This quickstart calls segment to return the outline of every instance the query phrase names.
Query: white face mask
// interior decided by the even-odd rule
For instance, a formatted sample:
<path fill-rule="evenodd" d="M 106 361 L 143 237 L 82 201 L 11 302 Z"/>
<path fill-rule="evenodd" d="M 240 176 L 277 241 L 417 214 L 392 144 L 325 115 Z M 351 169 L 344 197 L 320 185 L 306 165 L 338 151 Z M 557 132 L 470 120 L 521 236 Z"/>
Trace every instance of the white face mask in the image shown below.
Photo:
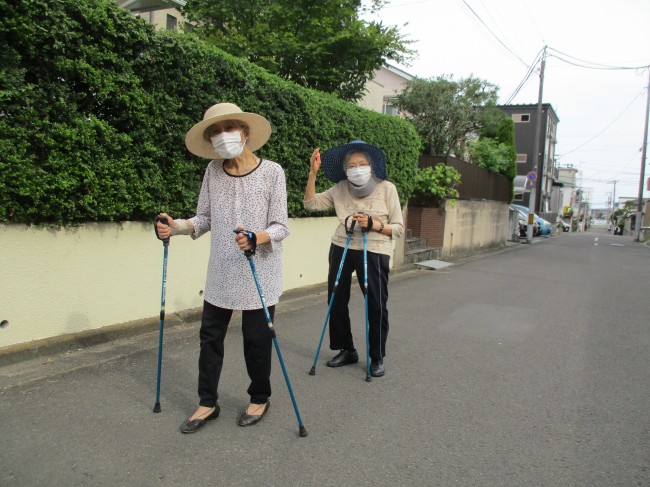
<path fill-rule="evenodd" d="M 241 131 L 238 130 L 230 132 L 223 132 L 210 138 L 215 150 L 223 159 L 230 159 L 240 156 L 244 147 L 241 141 Z"/>
<path fill-rule="evenodd" d="M 371 176 L 371 166 L 360 166 L 358 167 L 351 168 L 346 171 L 347 179 L 353 184 L 357 186 L 362 186 L 366 184 L 369 180 Z"/>

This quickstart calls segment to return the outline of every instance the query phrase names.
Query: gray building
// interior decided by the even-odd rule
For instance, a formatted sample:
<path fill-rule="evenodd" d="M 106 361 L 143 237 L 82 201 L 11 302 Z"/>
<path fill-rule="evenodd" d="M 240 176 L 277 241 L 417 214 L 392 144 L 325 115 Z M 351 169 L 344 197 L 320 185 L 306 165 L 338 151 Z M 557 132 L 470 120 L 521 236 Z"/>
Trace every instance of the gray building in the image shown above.
<path fill-rule="evenodd" d="M 537 104 L 517 105 L 504 105 L 498 107 L 513 119 L 515 126 L 515 141 L 517 156 L 517 175 L 524 176 L 533 171 L 537 173 L 535 213 L 558 213 L 561 205 L 561 195 L 559 189 L 562 184 L 558 180 L 558 170 L 555 159 L 555 153 L 557 126 L 559 119 L 553 108 L 550 104 L 544 103 L 542 107 L 542 112 L 540 134 L 540 153 L 537 162 L 533 156 L 537 121 Z M 529 207 L 529 193 L 521 192 L 515 195 L 514 202 Z"/>

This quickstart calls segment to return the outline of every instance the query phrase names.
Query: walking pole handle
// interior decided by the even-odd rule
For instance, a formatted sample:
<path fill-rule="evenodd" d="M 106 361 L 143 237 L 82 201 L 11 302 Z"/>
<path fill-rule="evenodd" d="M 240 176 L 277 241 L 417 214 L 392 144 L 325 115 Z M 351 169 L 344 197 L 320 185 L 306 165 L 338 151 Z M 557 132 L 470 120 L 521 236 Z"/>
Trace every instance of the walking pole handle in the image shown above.
<path fill-rule="evenodd" d="M 368 224 L 366 229 L 360 226 L 361 232 L 365 234 L 369 233 L 373 225 L 373 221 L 371 216 L 364 212 L 356 212 L 346 217 L 345 222 L 346 232 L 349 236 L 352 234 L 356 220 L 353 220 L 349 230 L 348 231 L 347 224 L 349 218 L 353 216 L 358 214 L 360 215 L 364 215 L 368 217 Z"/>
<path fill-rule="evenodd" d="M 349 228 L 347 226 L 349 218 L 354 215 L 350 215 L 346 217 L 344 225 L 346 230 L 346 234 L 348 235 L 352 235 L 356 224 L 356 220 L 352 220 L 352 222 Z"/>
<path fill-rule="evenodd" d="M 361 229 L 362 233 L 366 234 L 369 233 L 373 226 L 373 222 L 372 217 L 368 214 L 364 212 L 359 212 L 358 214 L 364 215 L 368 217 L 368 224 L 366 228 L 364 229 L 362 226 Z"/>
<path fill-rule="evenodd" d="M 236 234 L 240 234 L 241 233 L 245 234 L 248 239 L 252 242 L 252 249 L 250 250 L 244 251 L 245 257 L 249 258 L 255 254 L 257 242 L 256 241 L 256 236 L 254 232 L 252 232 L 245 230 L 234 230 L 232 231 Z"/>
<path fill-rule="evenodd" d="M 154 227 L 156 235 L 158 239 L 163 241 L 163 246 L 168 246 L 170 241 L 170 237 L 163 239 L 159 236 L 157 224 L 157 222 L 160 222 L 166 225 L 169 225 L 168 219 L 159 215 L 157 215 L 154 220 Z"/>

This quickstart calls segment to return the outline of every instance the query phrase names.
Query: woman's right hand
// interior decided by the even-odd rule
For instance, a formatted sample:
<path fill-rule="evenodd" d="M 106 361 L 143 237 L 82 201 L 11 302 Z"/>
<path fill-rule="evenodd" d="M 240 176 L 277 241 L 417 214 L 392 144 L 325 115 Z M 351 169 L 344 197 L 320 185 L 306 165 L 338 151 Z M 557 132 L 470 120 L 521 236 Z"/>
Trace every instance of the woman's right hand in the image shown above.
<path fill-rule="evenodd" d="M 169 225 L 166 225 L 160 221 L 157 221 L 156 224 L 158 237 L 162 240 L 169 238 L 171 235 L 171 227 L 176 227 L 177 223 L 166 213 L 160 213 L 160 217 L 167 219 Z"/>
<path fill-rule="evenodd" d="M 311 156 L 310 161 L 311 173 L 316 174 L 320 168 L 321 164 L 321 160 L 320 149 L 316 148 L 313 152 Z"/>

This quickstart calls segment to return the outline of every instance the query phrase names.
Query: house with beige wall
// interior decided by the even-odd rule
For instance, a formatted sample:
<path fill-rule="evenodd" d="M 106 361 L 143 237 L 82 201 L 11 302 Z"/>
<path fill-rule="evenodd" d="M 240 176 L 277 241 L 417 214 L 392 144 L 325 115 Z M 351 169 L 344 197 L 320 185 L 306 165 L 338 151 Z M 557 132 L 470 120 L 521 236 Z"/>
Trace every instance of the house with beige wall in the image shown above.
<path fill-rule="evenodd" d="M 178 9 L 179 8 L 186 5 L 186 0 L 119 0 L 120 6 L 130 11 L 135 15 L 142 18 L 160 29 L 175 30 L 192 30 L 192 24 L 186 21 Z"/>

